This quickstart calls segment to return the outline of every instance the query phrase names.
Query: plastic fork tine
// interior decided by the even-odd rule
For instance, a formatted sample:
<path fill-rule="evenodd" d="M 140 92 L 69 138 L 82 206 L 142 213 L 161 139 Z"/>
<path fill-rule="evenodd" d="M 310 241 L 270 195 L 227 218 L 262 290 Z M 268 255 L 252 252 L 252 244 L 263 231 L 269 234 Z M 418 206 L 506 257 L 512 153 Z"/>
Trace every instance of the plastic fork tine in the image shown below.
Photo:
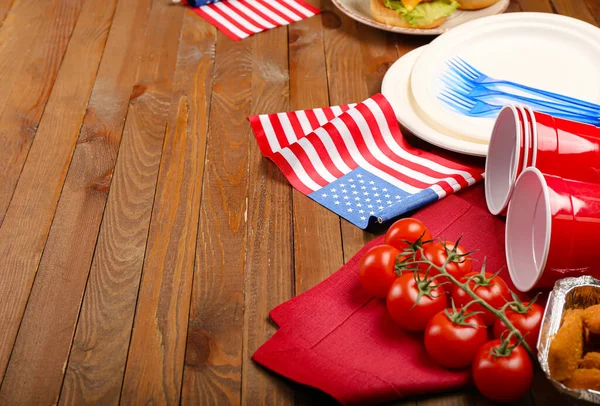
<path fill-rule="evenodd" d="M 441 96 L 445 96 L 449 101 L 459 106 L 470 109 L 471 108 L 475 105 L 475 102 L 464 97 L 459 93 L 449 90 L 441 92 Z"/>
<path fill-rule="evenodd" d="M 465 115 L 476 117 L 485 117 L 493 115 L 500 110 L 502 106 L 491 104 L 472 98 L 467 95 L 451 89 L 446 89 L 439 94 L 445 96 L 445 104 L 450 105 L 451 107 Z"/>
<path fill-rule="evenodd" d="M 454 100 L 451 99 L 446 93 L 447 92 L 441 92 L 438 96 L 439 99 L 449 106 L 456 109 L 457 105 Z"/>
<path fill-rule="evenodd" d="M 462 89 L 468 94 L 473 88 L 477 86 L 471 79 L 454 70 L 450 69 L 445 71 L 443 75 L 445 81 L 450 84 L 451 87 L 458 87 Z"/>
<path fill-rule="evenodd" d="M 440 100 L 446 105 L 464 115 L 475 117 L 489 117 L 500 111 L 504 104 L 503 102 L 497 103 L 493 102 L 489 103 L 479 99 L 452 89 L 446 89 L 440 93 Z M 570 113 L 563 110 L 556 110 L 542 106 L 537 106 L 536 110 L 545 113 L 571 120 L 579 121 L 584 123 L 598 125 L 600 124 L 600 119 L 593 117 L 577 114 Z"/>
<path fill-rule="evenodd" d="M 493 115 L 499 111 L 507 101 L 528 105 L 538 111 L 567 119 L 598 125 L 600 121 L 600 106 L 566 96 L 518 84 L 513 82 L 491 78 L 479 71 L 460 57 L 454 57 L 445 61 L 447 68 L 439 77 L 444 89 L 440 94 L 439 99 L 447 106 L 465 115 L 476 117 L 484 117 Z M 528 93 L 528 95 L 516 94 L 497 87 L 499 85 Z"/>
<path fill-rule="evenodd" d="M 469 96 L 459 92 L 454 89 L 448 89 L 447 92 L 448 94 L 458 100 L 463 101 L 461 102 L 471 105 L 473 105 L 477 102 L 470 98 L 469 97 Z"/>
<path fill-rule="evenodd" d="M 442 82 L 450 89 L 456 89 L 466 93 L 470 93 L 474 87 L 471 82 L 466 82 L 460 78 L 456 76 L 450 72 L 446 72 L 441 78 Z"/>
<path fill-rule="evenodd" d="M 457 57 L 454 58 L 452 58 L 453 65 L 457 70 L 463 74 L 468 74 L 470 78 L 471 77 L 473 76 L 472 72 L 466 67 L 465 66 L 464 61 Z"/>
<path fill-rule="evenodd" d="M 461 106 L 456 104 L 455 102 L 449 99 L 444 95 L 439 94 L 439 98 L 441 102 L 442 102 L 451 109 L 456 111 L 464 115 L 469 115 L 470 109 Z"/>
<path fill-rule="evenodd" d="M 469 65 L 465 63 L 462 59 L 458 58 L 452 58 L 451 61 L 451 65 L 455 71 L 466 77 L 470 80 L 476 80 L 479 75 L 471 69 L 470 69 Z"/>
<path fill-rule="evenodd" d="M 470 80 L 465 78 L 453 70 L 448 70 L 444 72 L 443 77 L 447 77 L 450 81 L 457 83 L 459 83 L 465 86 L 471 87 L 474 85 L 473 84 Z"/>
<path fill-rule="evenodd" d="M 462 76 L 462 70 L 459 66 L 458 67 L 454 58 L 452 58 L 446 61 L 446 65 L 450 68 L 449 70 Z"/>
<path fill-rule="evenodd" d="M 540 102 L 548 102 L 566 105 L 572 108 L 586 110 L 585 114 L 600 117 L 600 105 L 571 97 L 505 80 L 494 79 L 481 72 L 460 57 L 454 57 L 447 60 L 448 71 L 460 78 L 462 82 L 468 83 L 468 86 L 474 89 L 478 87 L 483 91 L 482 87 L 491 90 L 495 90 L 499 85 L 528 93 L 534 98 L 540 99 Z"/>
<path fill-rule="evenodd" d="M 486 76 L 479 71 L 463 59 L 459 57 L 455 57 L 461 65 L 472 74 L 474 78 L 476 78 L 482 76 Z"/>
<path fill-rule="evenodd" d="M 447 71 L 451 72 L 460 77 L 463 77 L 463 74 L 460 68 L 458 67 L 453 59 L 451 59 L 446 61 L 446 64 L 449 69 Z"/>

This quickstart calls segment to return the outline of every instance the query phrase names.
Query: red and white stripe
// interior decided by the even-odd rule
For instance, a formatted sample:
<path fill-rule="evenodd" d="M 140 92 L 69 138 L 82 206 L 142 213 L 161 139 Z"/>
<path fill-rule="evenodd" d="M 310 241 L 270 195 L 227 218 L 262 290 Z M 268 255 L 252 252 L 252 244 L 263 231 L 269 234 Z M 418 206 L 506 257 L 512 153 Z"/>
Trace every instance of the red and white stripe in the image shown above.
<path fill-rule="evenodd" d="M 226 0 L 193 9 L 196 13 L 213 25 L 230 38 L 235 41 L 243 39 L 251 35 L 270 29 L 302 20 L 320 13 L 320 10 L 302 0 Z"/>
<path fill-rule="evenodd" d="M 430 187 L 440 198 L 457 191 L 482 179 L 482 168 L 476 165 L 470 165 L 413 147 L 407 143 L 401 133 L 392 108 L 383 95 L 379 94 L 359 104 L 250 117 L 250 121 L 262 153 L 276 163 L 294 187 L 306 194 L 316 191 L 346 174 L 359 166 L 408 193 L 416 193 Z"/>

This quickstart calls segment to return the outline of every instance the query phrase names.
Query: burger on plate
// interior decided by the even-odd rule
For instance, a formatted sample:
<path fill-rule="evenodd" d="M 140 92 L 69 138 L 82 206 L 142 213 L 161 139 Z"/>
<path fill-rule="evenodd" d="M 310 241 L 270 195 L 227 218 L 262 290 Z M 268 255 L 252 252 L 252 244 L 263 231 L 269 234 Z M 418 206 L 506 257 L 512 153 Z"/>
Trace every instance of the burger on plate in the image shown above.
<path fill-rule="evenodd" d="M 457 8 L 468 10 L 480 9 L 492 5 L 499 0 L 370 0 L 370 4 L 372 15 L 375 20 L 384 24 L 405 28 L 416 28 L 425 29 L 439 27 Z"/>

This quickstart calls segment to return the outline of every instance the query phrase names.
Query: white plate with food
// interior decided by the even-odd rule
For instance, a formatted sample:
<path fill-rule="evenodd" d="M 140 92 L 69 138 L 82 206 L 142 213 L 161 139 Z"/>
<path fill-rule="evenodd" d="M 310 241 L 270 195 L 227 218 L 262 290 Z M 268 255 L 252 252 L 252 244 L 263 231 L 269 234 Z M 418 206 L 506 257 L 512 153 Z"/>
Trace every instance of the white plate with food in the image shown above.
<path fill-rule="evenodd" d="M 393 32 L 415 35 L 439 35 L 459 25 L 477 18 L 503 13 L 509 5 L 511 0 L 379 0 L 332 0 L 333 4 L 345 14 L 351 18 L 364 24 L 380 29 Z M 460 2 L 462 8 L 470 9 L 457 9 Z"/>
<path fill-rule="evenodd" d="M 459 153 L 477 156 L 487 156 L 488 143 L 482 143 L 475 140 L 469 140 L 457 134 L 452 134 L 446 131 L 435 129 L 422 118 L 411 100 L 410 78 L 413 65 L 423 51 L 428 46 L 423 46 L 408 53 L 394 63 L 385 74 L 382 84 L 382 93 L 391 104 L 395 112 L 397 120 L 416 136 L 438 147 Z"/>
<path fill-rule="evenodd" d="M 512 13 L 488 17 L 466 23 L 431 42 L 416 61 L 411 78 L 411 88 L 414 99 L 427 118 L 443 128 L 482 141 L 488 141 L 491 134 L 498 108 L 490 97 L 488 103 L 471 96 L 473 89 L 463 92 L 457 92 L 447 79 L 450 72 L 456 79 L 456 60 L 478 74 L 470 78 L 471 88 L 477 88 L 473 83 L 503 81 L 509 81 L 524 87 L 533 88 L 600 105 L 600 29 L 592 25 L 570 17 L 544 13 Z M 508 90 L 515 94 L 514 87 Z"/>

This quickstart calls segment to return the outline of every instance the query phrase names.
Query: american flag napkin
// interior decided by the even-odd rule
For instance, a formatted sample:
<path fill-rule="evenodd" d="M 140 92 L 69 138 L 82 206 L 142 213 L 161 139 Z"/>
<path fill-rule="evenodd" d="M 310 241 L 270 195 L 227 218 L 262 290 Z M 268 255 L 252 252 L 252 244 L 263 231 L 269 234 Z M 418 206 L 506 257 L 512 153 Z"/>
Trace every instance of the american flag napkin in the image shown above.
<path fill-rule="evenodd" d="M 392 107 L 383 95 L 378 94 L 361 103 L 318 109 L 254 116 L 248 117 L 262 153 L 276 164 L 294 187 L 312 199 L 364 230 L 372 222 L 384 222 L 449 195 L 482 179 L 483 171 L 481 166 L 454 158 L 445 158 L 436 153 L 422 150 L 408 144 L 401 133 Z"/>
<path fill-rule="evenodd" d="M 243 39 L 251 35 L 270 29 L 302 20 L 320 13 L 320 10 L 302 0 L 187 0 L 188 5 L 194 7 L 195 12 L 230 38 L 235 41 Z"/>

